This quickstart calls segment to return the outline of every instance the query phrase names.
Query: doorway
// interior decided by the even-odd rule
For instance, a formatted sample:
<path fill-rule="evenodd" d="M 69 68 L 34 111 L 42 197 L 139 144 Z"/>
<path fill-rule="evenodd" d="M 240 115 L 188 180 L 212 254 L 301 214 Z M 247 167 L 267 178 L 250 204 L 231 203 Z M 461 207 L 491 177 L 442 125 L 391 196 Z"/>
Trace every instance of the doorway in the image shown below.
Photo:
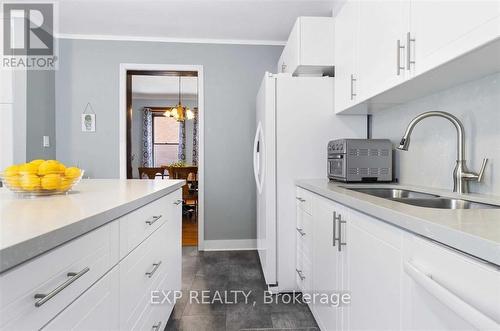
<path fill-rule="evenodd" d="M 152 179 L 156 180 L 175 179 L 183 179 L 187 183 L 182 189 L 183 210 L 182 215 L 182 246 L 198 246 L 198 250 L 203 248 L 203 129 L 203 68 L 198 66 L 121 64 L 120 69 L 120 179 Z"/>

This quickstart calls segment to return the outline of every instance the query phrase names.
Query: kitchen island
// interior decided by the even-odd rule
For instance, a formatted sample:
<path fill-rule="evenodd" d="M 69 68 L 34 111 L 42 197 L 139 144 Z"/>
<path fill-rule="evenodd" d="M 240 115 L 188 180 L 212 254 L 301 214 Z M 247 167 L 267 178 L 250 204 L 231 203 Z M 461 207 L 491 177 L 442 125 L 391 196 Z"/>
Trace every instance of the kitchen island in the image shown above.
<path fill-rule="evenodd" d="M 174 304 L 153 306 L 150 302 L 151 291 L 158 289 L 181 290 L 181 217 L 182 209 L 181 190 L 184 180 L 117 180 L 82 180 L 71 193 L 64 195 L 30 198 L 21 198 L 3 188 L 0 192 L 0 290 L 2 297 L 0 304 L 0 330 L 45 329 L 147 329 L 164 327 Z"/>

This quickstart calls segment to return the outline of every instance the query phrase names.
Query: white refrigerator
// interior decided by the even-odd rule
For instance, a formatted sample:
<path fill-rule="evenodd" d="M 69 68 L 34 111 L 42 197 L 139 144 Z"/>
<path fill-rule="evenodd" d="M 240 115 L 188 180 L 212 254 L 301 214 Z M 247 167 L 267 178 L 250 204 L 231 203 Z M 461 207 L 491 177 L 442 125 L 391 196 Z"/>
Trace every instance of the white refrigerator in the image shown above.
<path fill-rule="evenodd" d="M 366 116 L 340 116 L 334 114 L 334 77 L 293 77 L 288 74 L 271 74 L 266 72 L 257 95 L 256 106 L 256 131 L 253 152 L 253 161 L 257 195 L 257 248 L 266 283 L 270 291 L 277 293 L 296 290 L 295 275 L 296 240 L 295 199 L 295 180 L 307 178 L 325 178 L 327 174 L 327 144 L 330 140 L 340 138 L 366 138 Z"/>

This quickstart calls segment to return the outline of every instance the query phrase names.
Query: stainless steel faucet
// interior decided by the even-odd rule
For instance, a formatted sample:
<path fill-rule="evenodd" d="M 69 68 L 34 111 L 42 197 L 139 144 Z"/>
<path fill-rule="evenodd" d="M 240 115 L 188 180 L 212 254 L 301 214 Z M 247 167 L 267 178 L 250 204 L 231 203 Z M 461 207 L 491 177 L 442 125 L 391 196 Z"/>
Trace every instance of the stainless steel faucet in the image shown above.
<path fill-rule="evenodd" d="M 464 157 L 465 153 L 465 134 L 463 126 L 459 119 L 447 112 L 435 111 L 429 111 L 416 116 L 409 124 L 398 148 L 399 150 L 407 151 L 410 143 L 410 136 L 416 124 L 425 118 L 430 117 L 441 117 L 449 120 L 455 126 L 457 133 L 457 158 L 456 165 L 453 172 L 453 177 L 454 185 L 453 192 L 464 193 L 469 193 L 469 181 L 476 181 L 481 182 L 484 174 L 487 158 L 484 158 L 479 173 L 475 173 L 468 170 L 466 165 L 466 161 Z"/>

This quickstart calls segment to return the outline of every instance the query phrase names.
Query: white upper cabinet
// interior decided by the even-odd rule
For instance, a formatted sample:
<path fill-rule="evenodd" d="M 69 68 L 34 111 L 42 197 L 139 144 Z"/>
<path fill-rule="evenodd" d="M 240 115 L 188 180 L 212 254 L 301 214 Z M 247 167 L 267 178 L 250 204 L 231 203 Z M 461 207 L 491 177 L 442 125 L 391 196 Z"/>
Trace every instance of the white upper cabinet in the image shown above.
<path fill-rule="evenodd" d="M 394 86 L 402 82 L 405 78 L 405 42 L 403 39 L 404 32 L 408 30 L 409 24 L 409 1 L 360 1 L 359 18 L 359 49 L 358 53 L 359 63 L 359 75 L 358 79 L 359 93 L 358 99 L 361 100 L 368 98 Z"/>
<path fill-rule="evenodd" d="M 445 1 L 405 0 L 383 1 L 365 1 L 347 0 L 335 18 L 335 113 L 362 113 L 401 103 L 499 71 L 498 53 L 500 48 L 500 1 L 449 0 Z"/>
<path fill-rule="evenodd" d="M 333 18 L 329 17 L 299 17 L 295 23 L 289 37 L 288 41 L 278 62 L 277 72 L 290 73 L 296 75 L 314 75 L 333 74 L 334 56 L 334 31 Z"/>
<path fill-rule="evenodd" d="M 415 73 L 420 74 L 491 41 L 500 36 L 500 1 L 431 1 L 413 0 L 411 4 L 411 26 L 409 31 L 415 42 L 410 45 L 413 61 L 413 55 L 415 62 Z"/>
<path fill-rule="evenodd" d="M 359 1 L 350 1 L 345 3 L 341 10 L 335 18 L 335 31 L 334 35 L 335 45 L 334 57 L 335 61 L 335 111 L 347 108 L 356 103 L 358 90 L 357 79 L 358 77 L 356 65 L 357 59 L 357 47 L 359 20 Z"/>

